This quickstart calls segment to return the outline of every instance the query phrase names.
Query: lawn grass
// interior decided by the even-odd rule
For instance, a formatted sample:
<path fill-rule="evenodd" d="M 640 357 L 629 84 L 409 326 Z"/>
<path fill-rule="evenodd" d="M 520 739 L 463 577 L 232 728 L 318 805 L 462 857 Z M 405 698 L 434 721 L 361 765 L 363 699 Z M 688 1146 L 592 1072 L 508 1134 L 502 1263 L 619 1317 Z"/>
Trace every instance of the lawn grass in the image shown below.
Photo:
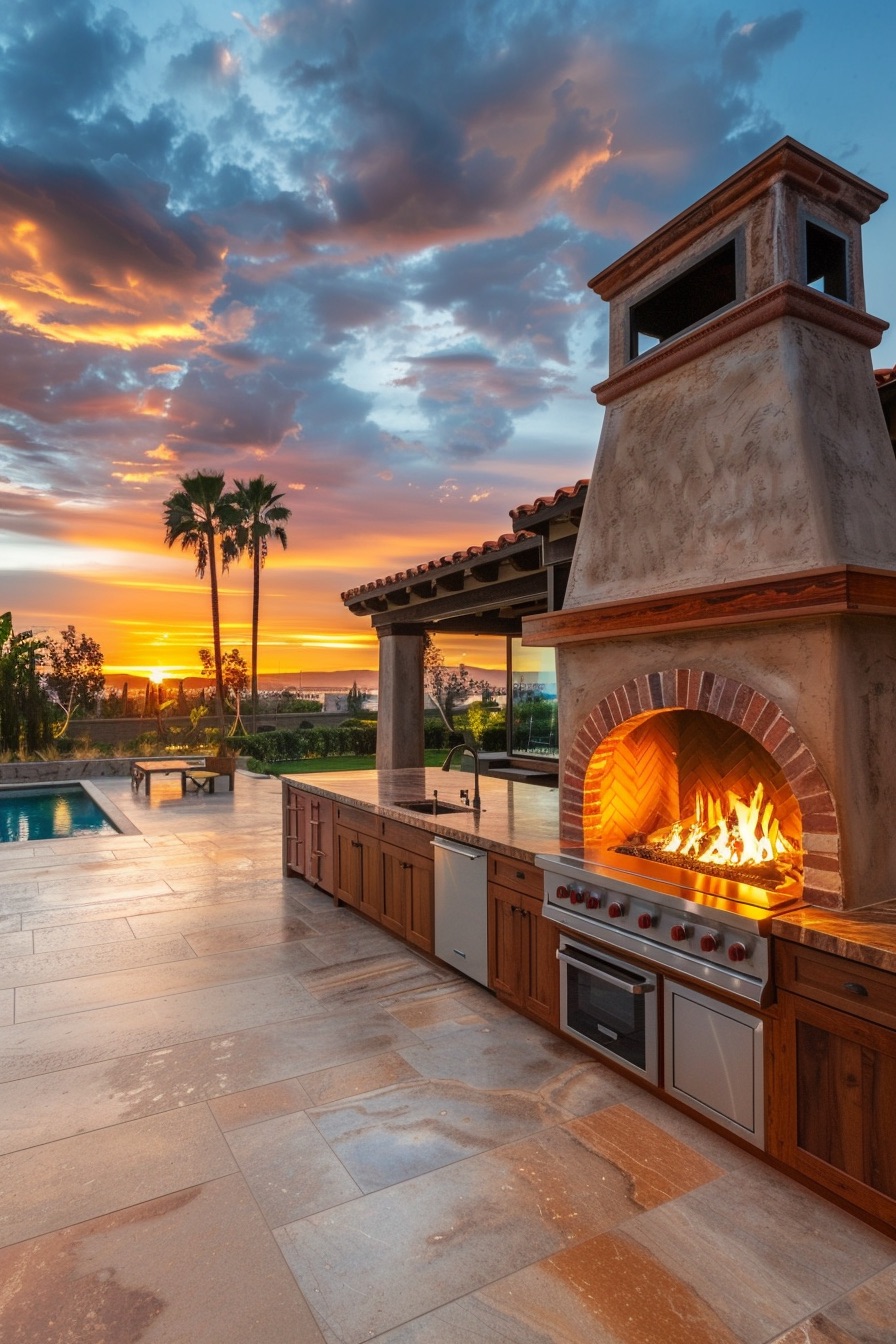
<path fill-rule="evenodd" d="M 284 762 L 271 763 L 266 768 L 269 774 L 276 775 L 298 773 L 325 773 L 345 771 L 370 770 L 375 769 L 375 756 L 346 756 L 319 758 L 310 758 Z M 447 754 L 445 749 L 424 751 L 424 764 L 429 767 L 438 767 L 442 765 Z"/>

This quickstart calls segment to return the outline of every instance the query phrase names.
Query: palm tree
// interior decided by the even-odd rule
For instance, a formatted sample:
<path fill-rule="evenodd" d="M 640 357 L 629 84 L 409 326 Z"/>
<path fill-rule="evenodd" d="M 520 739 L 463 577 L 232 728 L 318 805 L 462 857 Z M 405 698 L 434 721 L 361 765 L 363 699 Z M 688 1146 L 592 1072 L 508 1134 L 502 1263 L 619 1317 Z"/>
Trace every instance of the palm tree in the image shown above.
<path fill-rule="evenodd" d="M 165 541 L 170 548 L 179 538 L 183 550 L 191 550 L 196 558 L 196 573 L 201 578 L 209 571 L 211 593 L 213 641 L 218 717 L 223 739 L 224 723 L 224 690 L 221 648 L 216 537 L 220 539 L 220 556 L 222 573 L 239 553 L 234 531 L 240 518 L 233 495 L 224 491 L 224 473 L 203 473 L 198 471 L 179 478 L 180 486 L 164 503 Z"/>
<path fill-rule="evenodd" d="M 236 543 L 240 551 L 247 550 L 253 562 L 252 640 L 251 649 L 251 691 L 253 732 L 257 726 L 258 685 L 257 680 L 257 656 L 259 617 L 260 573 L 266 559 L 269 539 L 273 536 L 278 539 L 285 550 L 288 536 L 281 525 L 291 517 L 291 510 L 277 503 L 285 496 L 276 493 L 276 483 L 266 481 L 262 475 L 247 481 L 235 481 L 233 499 L 241 515 L 236 531 Z"/>

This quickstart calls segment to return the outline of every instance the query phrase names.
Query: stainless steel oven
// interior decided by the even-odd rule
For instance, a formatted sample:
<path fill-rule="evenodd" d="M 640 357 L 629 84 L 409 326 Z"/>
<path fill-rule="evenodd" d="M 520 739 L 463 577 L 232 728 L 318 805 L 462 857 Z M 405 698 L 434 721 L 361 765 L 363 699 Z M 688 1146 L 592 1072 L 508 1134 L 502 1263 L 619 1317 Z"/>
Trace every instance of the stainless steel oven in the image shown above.
<path fill-rule="evenodd" d="M 560 941 L 558 956 L 560 963 L 561 1026 L 564 1031 L 655 1084 L 659 1081 L 657 976 L 605 953 L 602 949 L 587 946 L 564 937 Z"/>
<path fill-rule="evenodd" d="M 759 1148 L 764 1144 L 763 1010 L 774 998 L 767 932 L 772 912 L 745 901 L 751 889 L 734 883 L 695 879 L 686 872 L 656 876 L 640 861 L 613 855 L 613 865 L 566 856 L 539 856 L 536 861 L 545 871 L 544 916 L 561 926 L 561 1029 Z"/>

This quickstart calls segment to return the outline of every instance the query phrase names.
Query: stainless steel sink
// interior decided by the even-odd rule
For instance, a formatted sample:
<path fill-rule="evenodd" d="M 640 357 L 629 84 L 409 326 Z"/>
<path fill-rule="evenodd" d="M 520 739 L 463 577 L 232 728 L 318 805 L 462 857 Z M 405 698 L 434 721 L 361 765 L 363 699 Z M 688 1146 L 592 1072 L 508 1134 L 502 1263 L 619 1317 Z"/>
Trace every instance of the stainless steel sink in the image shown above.
<path fill-rule="evenodd" d="M 428 815 L 435 815 L 446 813 L 468 812 L 472 809 L 461 805 L 445 802 L 439 799 L 414 799 L 410 800 L 392 802 L 389 806 Z"/>

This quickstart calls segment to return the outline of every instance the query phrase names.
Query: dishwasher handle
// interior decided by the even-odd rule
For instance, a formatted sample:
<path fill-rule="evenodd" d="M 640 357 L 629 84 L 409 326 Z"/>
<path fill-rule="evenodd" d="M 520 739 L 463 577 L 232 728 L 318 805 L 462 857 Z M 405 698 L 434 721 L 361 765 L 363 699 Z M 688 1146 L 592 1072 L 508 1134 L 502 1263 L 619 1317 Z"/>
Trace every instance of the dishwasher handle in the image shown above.
<path fill-rule="evenodd" d="M 450 841 L 442 837 L 436 837 L 430 843 L 434 848 L 444 850 L 452 854 L 472 860 L 483 859 L 487 856 L 485 850 L 469 848 Z"/>

